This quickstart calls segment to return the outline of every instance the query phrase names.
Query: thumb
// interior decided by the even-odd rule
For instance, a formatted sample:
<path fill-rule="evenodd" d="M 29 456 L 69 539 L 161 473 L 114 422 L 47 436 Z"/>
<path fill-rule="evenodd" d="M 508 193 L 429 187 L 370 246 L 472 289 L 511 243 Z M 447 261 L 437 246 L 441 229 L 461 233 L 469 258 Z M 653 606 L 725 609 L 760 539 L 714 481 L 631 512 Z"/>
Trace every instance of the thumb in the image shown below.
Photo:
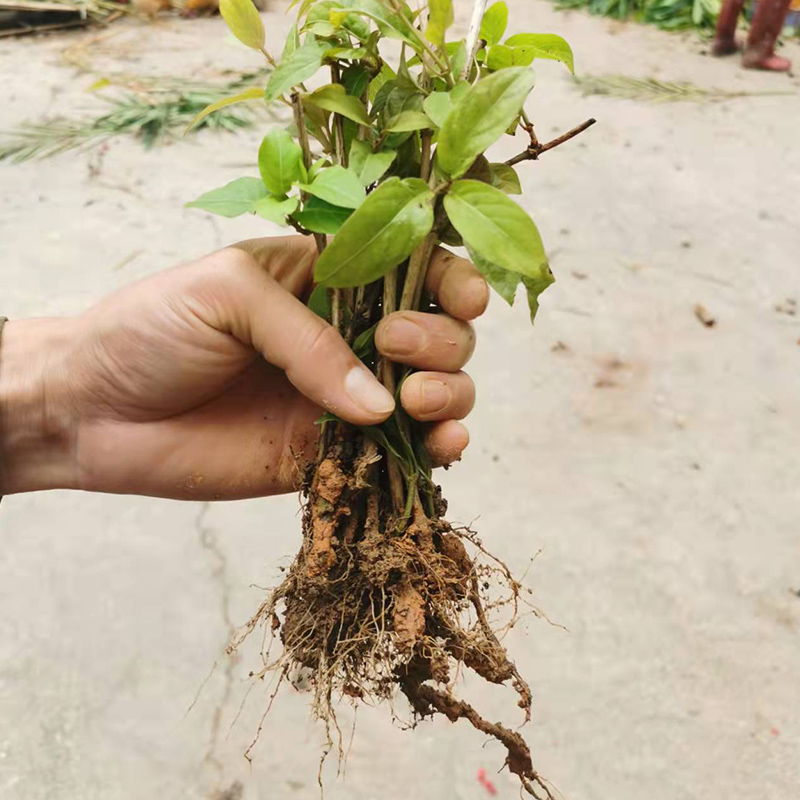
<path fill-rule="evenodd" d="M 240 250 L 231 248 L 215 253 L 208 261 L 225 258 L 224 269 L 212 269 L 218 283 L 212 312 L 216 317 L 211 324 L 258 350 L 268 362 L 284 370 L 289 380 L 301 393 L 320 406 L 347 421 L 359 425 L 376 424 L 386 419 L 395 408 L 394 398 L 356 356 L 337 331 L 281 286 L 259 266 L 252 256 Z"/>

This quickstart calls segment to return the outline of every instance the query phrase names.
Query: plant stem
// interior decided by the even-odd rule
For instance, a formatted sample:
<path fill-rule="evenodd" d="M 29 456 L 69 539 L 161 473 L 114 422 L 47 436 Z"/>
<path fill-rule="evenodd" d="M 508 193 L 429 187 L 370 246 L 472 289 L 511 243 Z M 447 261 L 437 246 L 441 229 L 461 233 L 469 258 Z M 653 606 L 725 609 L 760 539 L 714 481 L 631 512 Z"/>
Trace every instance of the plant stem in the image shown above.
<path fill-rule="evenodd" d="M 486 11 L 487 0 L 475 0 L 470 24 L 466 40 L 467 52 L 467 59 L 459 78 L 464 80 L 468 77 L 478 49 L 479 41 L 479 36 L 483 17 Z"/>
<path fill-rule="evenodd" d="M 541 144 L 537 142 L 531 128 L 531 144 L 526 150 L 507 160 L 505 164 L 509 166 L 513 166 L 523 161 L 530 160 L 537 160 L 541 154 L 558 146 L 573 138 L 587 129 L 596 123 L 596 119 L 592 118 L 588 120 L 547 143 Z"/>
<path fill-rule="evenodd" d="M 398 462 L 388 451 L 386 454 L 390 493 L 394 510 L 398 517 L 404 515 L 405 505 L 405 494 L 403 477 Z M 397 297 L 397 270 L 393 269 L 384 276 L 383 289 L 383 318 L 396 311 Z M 380 358 L 378 370 L 380 380 L 390 393 L 394 395 L 396 391 L 396 380 L 393 362 L 386 358 Z"/>
<path fill-rule="evenodd" d="M 276 62 L 270 53 L 263 47 L 259 50 L 265 57 L 269 64 L 274 67 L 276 66 Z"/>
<path fill-rule="evenodd" d="M 432 131 L 428 130 L 424 130 L 421 135 L 421 157 L 420 178 L 425 181 L 429 181 L 432 166 L 431 155 Z"/>
<path fill-rule="evenodd" d="M 343 119 L 341 115 L 333 113 L 333 135 L 334 139 L 336 156 L 339 163 L 342 167 L 347 167 L 347 155 L 345 151 L 345 145 Z M 331 73 L 331 79 L 333 84 L 340 84 L 340 73 L 337 64 L 332 64 L 330 69 Z"/>
<path fill-rule="evenodd" d="M 302 106 L 299 93 L 293 92 L 291 96 L 295 125 L 297 129 L 299 142 L 303 156 L 303 161 L 306 171 L 311 167 L 312 159 L 308 136 L 306 128 Z M 327 244 L 327 240 L 324 234 L 315 233 L 314 236 L 318 251 L 321 255 Z M 305 199 L 305 193 L 301 193 L 303 201 Z"/>

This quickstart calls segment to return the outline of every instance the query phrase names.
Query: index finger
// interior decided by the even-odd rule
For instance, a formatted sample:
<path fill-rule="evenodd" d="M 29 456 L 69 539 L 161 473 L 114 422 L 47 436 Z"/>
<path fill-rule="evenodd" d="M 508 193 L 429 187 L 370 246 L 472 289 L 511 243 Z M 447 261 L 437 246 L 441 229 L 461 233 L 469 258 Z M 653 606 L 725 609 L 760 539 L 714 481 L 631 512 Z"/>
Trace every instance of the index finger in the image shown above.
<path fill-rule="evenodd" d="M 427 273 L 426 286 L 436 297 L 443 310 L 451 316 L 463 321 L 469 321 L 481 315 L 487 307 L 489 298 L 489 288 L 485 280 L 472 263 L 442 248 L 436 247 Z"/>

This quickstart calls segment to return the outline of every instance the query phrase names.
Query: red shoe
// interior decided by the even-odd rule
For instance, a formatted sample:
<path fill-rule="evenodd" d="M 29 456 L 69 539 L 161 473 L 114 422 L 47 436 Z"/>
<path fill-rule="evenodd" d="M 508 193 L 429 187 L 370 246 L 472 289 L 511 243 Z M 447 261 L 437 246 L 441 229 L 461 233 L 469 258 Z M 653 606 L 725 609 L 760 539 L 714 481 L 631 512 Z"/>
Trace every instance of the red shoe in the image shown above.
<path fill-rule="evenodd" d="M 751 69 L 757 69 L 766 71 L 783 72 L 787 72 L 791 69 L 792 63 L 789 59 L 784 58 L 773 53 L 763 56 L 759 54 L 748 54 L 746 51 L 743 57 L 743 67 Z"/>

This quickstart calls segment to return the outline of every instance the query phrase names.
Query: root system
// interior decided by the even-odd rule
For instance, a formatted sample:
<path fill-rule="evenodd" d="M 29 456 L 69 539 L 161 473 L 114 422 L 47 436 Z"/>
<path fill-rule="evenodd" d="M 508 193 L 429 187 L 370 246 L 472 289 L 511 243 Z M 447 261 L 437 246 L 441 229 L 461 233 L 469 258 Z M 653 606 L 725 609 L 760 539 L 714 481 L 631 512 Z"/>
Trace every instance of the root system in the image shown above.
<path fill-rule="evenodd" d="M 228 648 L 232 653 L 253 630 L 264 628 L 263 667 L 251 676 L 256 679 L 278 674 L 278 687 L 285 680 L 307 684 L 313 693 L 313 713 L 326 724 L 330 748 L 337 745 L 340 759 L 345 755 L 335 707 L 344 696 L 354 702 L 390 700 L 400 692 L 408 699 L 416 721 L 440 713 L 453 722 L 464 719 L 480 731 L 502 743 L 507 751 L 505 763 L 531 796 L 553 800 L 549 788 L 533 768 L 530 751 L 520 733 L 487 720 L 474 708 L 454 695 L 453 686 L 464 665 L 492 684 L 511 684 L 526 722 L 530 717 L 531 692 L 498 639 L 519 617 L 523 590 L 504 564 L 487 553 L 471 530 L 453 528 L 444 518 L 445 504 L 437 491 L 433 514 L 423 512 L 419 503 L 406 518 L 395 513 L 388 490 L 385 461 L 374 442 L 353 429 L 339 425 L 323 459 L 309 468 L 304 486 L 303 544 L 281 584 L 271 591 L 257 612 Z M 495 630 L 488 620 L 499 610 L 507 611 L 505 625 Z M 279 637 L 282 652 L 273 659 L 270 646 Z M 467 546 L 478 555 L 470 557 Z"/>

